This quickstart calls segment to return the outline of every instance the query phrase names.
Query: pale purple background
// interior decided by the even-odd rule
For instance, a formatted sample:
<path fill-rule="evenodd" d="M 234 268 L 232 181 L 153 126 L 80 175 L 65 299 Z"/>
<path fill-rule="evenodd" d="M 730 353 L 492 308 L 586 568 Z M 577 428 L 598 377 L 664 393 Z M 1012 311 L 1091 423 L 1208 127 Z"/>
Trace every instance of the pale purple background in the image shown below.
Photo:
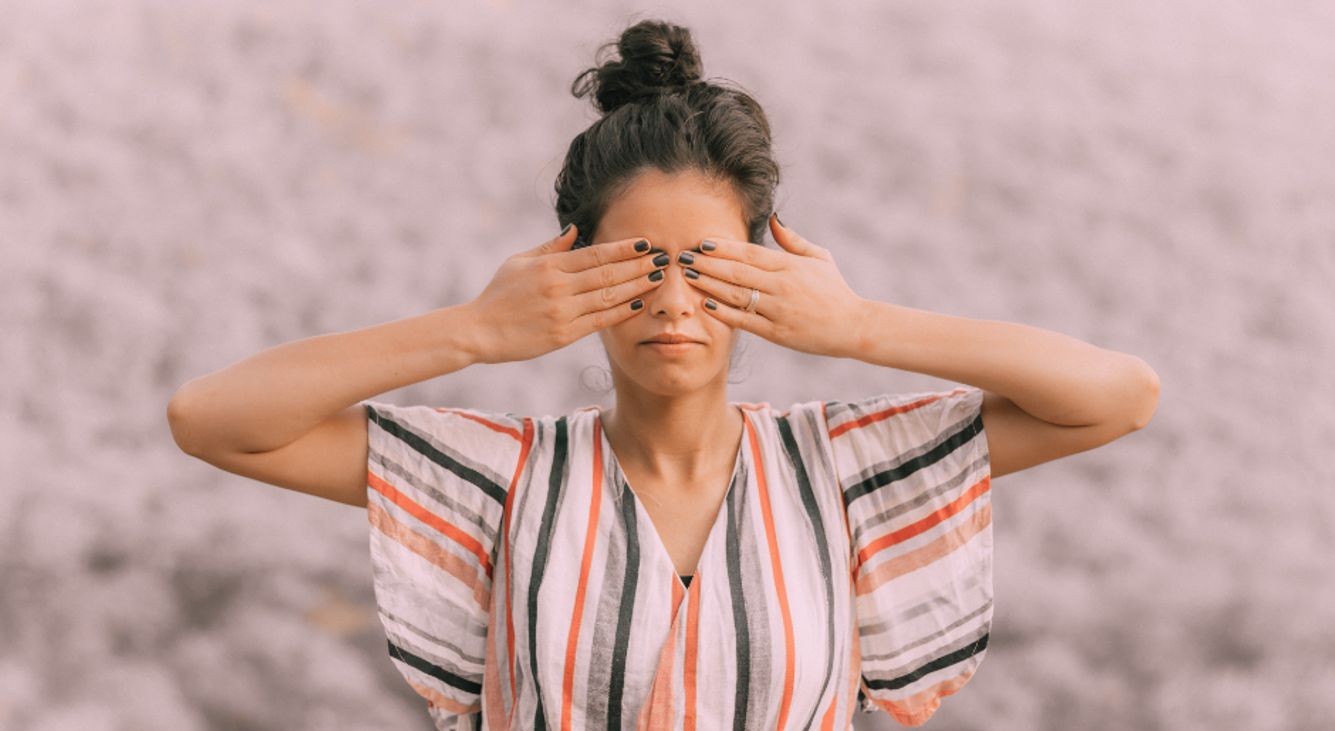
<path fill-rule="evenodd" d="M 1335 493 L 1328 453 L 1335 436 L 1331 283 L 1335 281 L 1335 5 L 1325 1 L 1010 2 L 752 5 L 428 4 L 0 1 L 0 294 L 4 486 L 0 514 L 0 728 L 35 730 L 430 729 L 422 703 L 392 668 L 373 610 L 365 512 L 234 476 L 178 452 L 166 428 L 165 401 L 182 382 L 284 341 L 380 323 L 473 298 L 506 256 L 556 234 L 551 185 L 569 140 L 596 117 L 590 105 L 568 95 L 570 82 L 629 21 L 662 14 L 695 30 L 708 77 L 725 76 L 751 89 L 771 115 L 784 176 L 776 206 L 795 231 L 832 250 L 849 283 L 863 296 L 964 316 L 1024 322 L 1145 358 L 1161 375 L 1162 397 L 1152 425 L 1109 446 L 999 479 L 995 485 L 996 613 L 990 648 L 977 676 L 928 723 L 928 729 L 1288 730 L 1325 728 L 1335 714 Z M 586 369 L 605 364 L 596 337 L 531 362 L 471 368 L 380 398 L 541 414 L 609 401 Z M 927 376 L 794 353 L 750 335 L 729 398 L 775 404 L 950 386 Z M 895 728 L 889 717 L 864 717 L 859 728 Z"/>

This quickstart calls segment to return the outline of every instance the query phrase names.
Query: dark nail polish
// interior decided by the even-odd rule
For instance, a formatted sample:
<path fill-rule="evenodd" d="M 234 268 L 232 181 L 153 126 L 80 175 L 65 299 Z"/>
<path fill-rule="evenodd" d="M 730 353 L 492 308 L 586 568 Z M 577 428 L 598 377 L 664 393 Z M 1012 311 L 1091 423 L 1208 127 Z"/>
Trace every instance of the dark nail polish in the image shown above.
<path fill-rule="evenodd" d="M 778 214 L 777 211 L 774 214 L 776 222 L 778 222 L 781 227 L 787 228 L 783 223 Z"/>
<path fill-rule="evenodd" d="M 684 251 L 679 253 L 678 258 L 678 263 L 688 265 L 694 263 L 694 255 L 690 252 Z"/>
<path fill-rule="evenodd" d="M 632 310 L 638 310 L 642 308 L 643 304 L 642 300 L 637 298 L 631 302 L 630 306 Z"/>
<path fill-rule="evenodd" d="M 684 274 L 687 278 L 694 279 L 699 279 L 699 273 L 695 270 L 691 268 L 684 268 Z"/>
<path fill-rule="evenodd" d="M 700 244 L 700 249 L 704 252 L 710 252 L 716 250 L 716 245 L 714 242 L 706 240 Z"/>
<path fill-rule="evenodd" d="M 705 307 L 711 310 L 717 310 L 717 304 L 711 299 L 707 298 L 705 302 Z"/>
<path fill-rule="evenodd" d="M 663 269 L 658 269 L 648 275 L 648 278 L 650 281 L 657 282 L 662 280 L 664 276 Z"/>
<path fill-rule="evenodd" d="M 642 239 L 635 243 L 634 247 L 635 251 L 639 253 L 643 253 L 648 250 L 650 246 L 647 240 Z"/>
<path fill-rule="evenodd" d="M 665 252 L 660 254 L 653 259 L 653 263 L 655 266 L 662 267 L 670 263 L 670 256 Z"/>

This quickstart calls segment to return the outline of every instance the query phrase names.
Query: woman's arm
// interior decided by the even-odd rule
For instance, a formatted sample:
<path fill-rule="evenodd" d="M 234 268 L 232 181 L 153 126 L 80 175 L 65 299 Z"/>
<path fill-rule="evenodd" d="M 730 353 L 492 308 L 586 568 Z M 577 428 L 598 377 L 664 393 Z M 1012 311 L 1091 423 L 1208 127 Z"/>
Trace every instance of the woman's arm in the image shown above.
<path fill-rule="evenodd" d="M 182 450 L 220 468 L 272 484 L 355 505 L 365 506 L 366 423 L 361 401 L 388 391 L 459 370 L 480 361 L 478 348 L 482 334 L 469 303 L 353 331 L 315 336 L 275 346 L 220 370 L 194 379 L 181 386 L 168 402 L 167 415 L 174 439 Z"/>
<path fill-rule="evenodd" d="M 978 387 L 985 392 L 982 410 L 994 477 L 1104 444 L 1148 424 L 1157 406 L 1160 385 L 1157 374 L 1144 360 L 1128 354 L 1107 350 L 1059 333 L 1014 322 L 962 318 L 869 299 L 858 332 L 856 358 L 872 364 L 908 370 Z"/>

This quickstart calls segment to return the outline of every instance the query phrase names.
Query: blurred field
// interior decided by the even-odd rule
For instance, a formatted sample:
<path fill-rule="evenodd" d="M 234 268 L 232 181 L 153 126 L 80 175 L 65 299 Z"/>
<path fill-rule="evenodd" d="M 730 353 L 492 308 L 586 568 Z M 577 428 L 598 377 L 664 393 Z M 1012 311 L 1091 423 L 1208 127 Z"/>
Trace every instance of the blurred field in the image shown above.
<path fill-rule="evenodd" d="M 756 94 L 772 118 L 784 176 L 777 207 L 792 228 L 833 251 L 853 289 L 866 296 L 963 316 L 1024 322 L 1144 357 L 1162 377 L 1162 400 L 1152 425 L 1111 445 L 996 481 L 996 620 L 986 662 L 925 728 L 948 730 L 1292 731 L 1328 728 L 1335 717 L 1335 481 L 1332 477 L 1335 242 L 1335 4 L 1230 0 L 837 4 L 482 5 L 135 1 L 100 3 L 0 1 L 0 324 L 3 495 L 0 522 L 0 728 L 33 731 L 159 730 L 431 729 L 422 704 L 392 668 L 373 609 L 364 512 L 232 476 L 179 453 L 166 429 L 165 401 L 182 382 L 284 341 L 393 320 L 475 297 L 506 255 L 556 234 L 552 183 L 569 140 L 596 116 L 567 90 L 599 45 L 633 20 L 660 14 L 694 29 L 708 76 L 732 78 Z M 385 398 L 546 414 L 609 401 L 587 369 L 605 363 L 596 338 L 531 362 L 471 368 Z M 793 353 L 750 335 L 730 398 L 777 404 L 947 385 L 925 376 Z M 867 715 L 859 729 L 894 728 L 890 719 Z"/>

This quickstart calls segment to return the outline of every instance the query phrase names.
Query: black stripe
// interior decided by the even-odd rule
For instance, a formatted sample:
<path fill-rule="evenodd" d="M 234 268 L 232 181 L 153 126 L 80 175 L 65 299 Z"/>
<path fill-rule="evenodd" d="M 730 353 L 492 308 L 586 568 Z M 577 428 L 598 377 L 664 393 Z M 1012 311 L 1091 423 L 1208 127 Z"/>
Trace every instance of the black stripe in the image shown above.
<path fill-rule="evenodd" d="M 460 463 L 436 448 L 418 434 L 405 426 L 378 412 L 368 404 L 366 408 L 368 418 L 377 424 L 386 432 L 402 441 L 413 450 L 425 456 L 434 463 L 456 475 L 463 480 L 473 484 L 503 507 L 506 490 L 501 486 L 475 470 Z"/>
<path fill-rule="evenodd" d="M 567 461 L 568 417 L 563 416 L 555 421 L 555 435 L 553 456 L 545 505 L 536 542 L 527 597 L 529 659 L 531 678 L 536 698 L 535 718 L 532 727 L 539 730 L 547 728 L 537 667 L 537 659 L 538 593 L 544 576 L 545 566 L 548 558 L 558 499 L 563 484 L 566 478 Z"/>
<path fill-rule="evenodd" d="M 957 650 L 935 659 L 907 674 L 891 679 L 885 680 L 869 679 L 864 674 L 864 679 L 868 687 L 875 689 L 897 689 L 905 686 L 917 680 L 923 676 L 964 660 L 986 649 L 990 633 L 985 633 L 976 641 L 964 646 Z"/>
<path fill-rule="evenodd" d="M 387 641 L 390 656 L 399 660 L 422 672 L 431 676 L 451 686 L 470 693 L 479 694 L 481 689 L 481 684 L 470 680 L 448 671 L 443 668 L 396 645 L 392 641 Z"/>
<path fill-rule="evenodd" d="M 886 484 L 906 478 L 914 473 L 939 461 L 966 443 L 984 429 L 980 411 L 973 420 L 928 451 L 897 466 L 883 470 L 853 485 L 844 491 L 844 503 L 846 509 L 855 500 Z"/>
<path fill-rule="evenodd" d="M 618 491 L 621 496 L 621 515 L 626 535 L 626 553 L 624 577 L 613 651 L 608 700 L 608 728 L 620 731 L 622 724 L 621 720 L 626 660 L 636 594 L 640 556 L 637 531 L 637 515 L 633 493 L 623 483 Z"/>
<path fill-rule="evenodd" d="M 823 698 L 831 679 L 834 660 L 834 592 L 832 566 L 822 516 L 813 491 L 798 444 L 793 434 L 789 416 L 783 416 L 776 419 L 776 424 L 783 443 L 786 455 L 795 472 L 799 493 L 818 547 L 817 551 L 824 589 L 826 608 L 826 661 L 821 693 L 817 697 L 817 704 L 813 706 L 804 728 L 813 728 L 815 715 L 818 711 L 819 698 Z"/>
<path fill-rule="evenodd" d="M 727 519 L 726 523 L 725 544 L 733 621 L 736 636 L 735 653 L 737 670 L 734 699 L 734 718 L 733 727 L 735 731 L 744 731 L 746 727 L 749 693 L 751 652 L 748 622 L 741 573 L 741 562 L 738 527 L 735 502 L 735 482 L 729 489 L 726 498 Z M 736 479 L 747 480 L 747 474 L 744 470 Z"/>

